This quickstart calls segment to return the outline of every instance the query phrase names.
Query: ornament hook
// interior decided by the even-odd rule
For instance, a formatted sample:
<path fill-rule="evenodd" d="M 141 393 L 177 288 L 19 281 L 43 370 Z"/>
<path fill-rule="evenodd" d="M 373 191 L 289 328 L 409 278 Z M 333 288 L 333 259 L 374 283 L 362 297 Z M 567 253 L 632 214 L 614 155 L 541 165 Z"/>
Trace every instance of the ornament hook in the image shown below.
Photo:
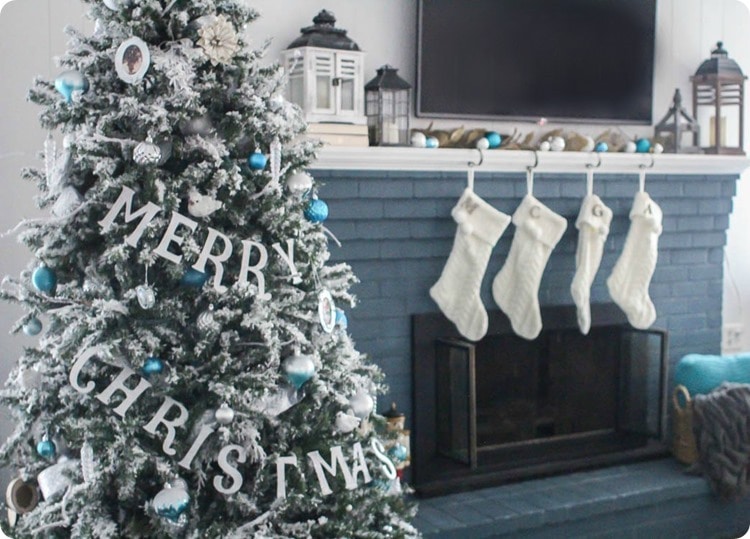
<path fill-rule="evenodd" d="M 600 152 L 596 152 L 595 154 L 597 158 L 597 163 L 595 164 L 588 163 L 585 165 L 586 169 L 600 168 L 602 164 L 602 159 L 601 154 Z"/>
<path fill-rule="evenodd" d="M 641 169 L 649 169 L 654 168 L 655 164 L 655 159 L 653 155 L 652 154 L 648 154 L 650 158 L 650 164 L 646 165 L 647 164 L 640 164 L 638 168 Z"/>

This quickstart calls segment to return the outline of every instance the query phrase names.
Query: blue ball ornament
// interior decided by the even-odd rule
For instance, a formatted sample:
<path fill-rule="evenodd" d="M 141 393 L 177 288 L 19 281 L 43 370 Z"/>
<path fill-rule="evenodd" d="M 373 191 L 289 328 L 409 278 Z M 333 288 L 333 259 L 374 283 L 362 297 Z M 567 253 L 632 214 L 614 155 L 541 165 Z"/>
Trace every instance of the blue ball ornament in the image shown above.
<path fill-rule="evenodd" d="M 596 153 L 597 152 L 601 153 L 608 152 L 609 148 L 608 144 L 607 143 L 602 141 L 596 144 L 594 149 Z"/>
<path fill-rule="evenodd" d="M 428 136 L 426 140 L 426 148 L 429 148 L 434 149 L 439 147 L 439 142 L 437 138 L 432 136 Z"/>
<path fill-rule="evenodd" d="M 498 133 L 493 131 L 485 134 L 485 138 L 488 140 L 490 149 L 497 148 L 501 145 L 502 139 L 501 135 Z"/>
<path fill-rule="evenodd" d="M 647 153 L 651 147 L 651 142 L 645 138 L 641 138 L 636 140 L 636 153 Z"/>
<path fill-rule="evenodd" d="M 341 309 L 336 308 L 335 322 L 339 327 L 343 329 L 347 329 L 348 325 L 348 320 L 345 312 Z"/>
<path fill-rule="evenodd" d="M 257 150 L 248 157 L 248 163 L 249 167 L 253 170 L 262 170 L 266 167 L 267 161 L 267 157 Z"/>
<path fill-rule="evenodd" d="M 57 282 L 56 274 L 53 270 L 46 266 L 40 266 L 33 271 L 32 278 L 32 282 L 35 288 L 41 292 L 50 293 L 55 289 Z"/>
<path fill-rule="evenodd" d="M 36 448 L 38 455 L 44 458 L 53 458 L 56 453 L 56 447 L 53 441 L 46 438 L 37 443 Z"/>
<path fill-rule="evenodd" d="M 24 333 L 28 336 L 36 336 L 41 332 L 42 328 L 42 324 L 40 320 L 35 317 L 31 317 L 22 328 Z"/>
<path fill-rule="evenodd" d="M 387 452 L 388 456 L 396 463 L 404 462 L 408 456 L 408 451 L 406 447 L 400 443 L 396 443 L 396 444 L 390 447 Z"/>
<path fill-rule="evenodd" d="M 329 212 L 328 205 L 322 200 L 315 197 L 310 200 L 304 211 L 304 215 L 307 220 L 313 223 L 322 223 L 327 219 Z"/>
<path fill-rule="evenodd" d="M 157 357 L 148 357 L 144 363 L 142 370 L 143 374 L 148 377 L 148 376 L 155 375 L 162 373 L 164 369 L 164 365 L 161 359 Z"/>
<path fill-rule="evenodd" d="M 209 274 L 206 272 L 201 272 L 191 267 L 185 270 L 182 276 L 180 281 L 180 285 L 187 287 L 196 288 L 200 288 L 206 283 L 209 278 Z"/>
<path fill-rule="evenodd" d="M 72 70 L 63 73 L 58 76 L 55 81 L 55 89 L 62 94 L 68 104 L 72 101 L 73 94 L 77 91 L 83 93 L 87 92 L 89 88 L 89 81 L 80 72 Z"/>

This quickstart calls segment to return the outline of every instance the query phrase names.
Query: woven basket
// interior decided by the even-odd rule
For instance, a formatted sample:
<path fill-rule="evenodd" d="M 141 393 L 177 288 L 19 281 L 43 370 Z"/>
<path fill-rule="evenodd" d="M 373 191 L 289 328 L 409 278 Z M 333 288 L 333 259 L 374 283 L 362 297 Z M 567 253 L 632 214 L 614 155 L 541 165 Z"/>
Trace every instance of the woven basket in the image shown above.
<path fill-rule="evenodd" d="M 673 405 L 674 409 L 673 422 L 673 446 L 672 450 L 674 455 L 677 460 L 685 464 L 694 464 L 698 459 L 698 455 L 696 442 L 693 430 L 693 403 L 688 390 L 684 385 L 678 385 L 673 392 Z M 684 401 L 684 405 L 681 401 L 680 395 Z"/>

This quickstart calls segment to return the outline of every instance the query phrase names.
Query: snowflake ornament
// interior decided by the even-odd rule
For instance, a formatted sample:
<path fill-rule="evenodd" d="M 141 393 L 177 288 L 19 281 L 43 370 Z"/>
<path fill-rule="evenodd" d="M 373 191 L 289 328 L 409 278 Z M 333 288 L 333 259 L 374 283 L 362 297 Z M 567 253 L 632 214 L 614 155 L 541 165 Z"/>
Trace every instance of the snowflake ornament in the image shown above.
<path fill-rule="evenodd" d="M 228 63 L 234 54 L 240 49 L 237 32 L 227 18 L 222 15 L 214 17 L 210 17 L 207 22 L 199 31 L 200 38 L 197 43 L 202 49 L 213 65 L 221 63 Z"/>

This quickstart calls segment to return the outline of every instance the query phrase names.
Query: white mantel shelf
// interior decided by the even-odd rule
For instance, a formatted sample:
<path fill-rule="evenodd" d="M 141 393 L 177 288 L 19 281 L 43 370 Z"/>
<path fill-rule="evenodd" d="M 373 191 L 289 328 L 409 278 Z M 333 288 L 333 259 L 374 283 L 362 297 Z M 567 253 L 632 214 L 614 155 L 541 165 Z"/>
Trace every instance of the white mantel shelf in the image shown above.
<path fill-rule="evenodd" d="M 536 172 L 580 173 L 585 171 L 587 164 L 596 165 L 601 155 L 601 166 L 596 169 L 596 173 L 638 173 L 640 167 L 654 164 L 646 172 L 656 174 L 738 175 L 750 167 L 750 158 L 742 156 L 680 154 L 644 154 L 565 152 L 538 152 L 539 162 Z M 379 147 L 357 148 L 327 146 L 320 150 L 317 160 L 309 168 L 325 170 L 408 171 L 434 171 L 438 172 L 467 171 L 469 161 L 477 163 L 480 156 L 478 149 L 428 149 L 404 147 Z M 477 173 L 508 172 L 523 172 L 536 161 L 533 151 L 485 150 L 483 164 L 475 169 Z"/>

